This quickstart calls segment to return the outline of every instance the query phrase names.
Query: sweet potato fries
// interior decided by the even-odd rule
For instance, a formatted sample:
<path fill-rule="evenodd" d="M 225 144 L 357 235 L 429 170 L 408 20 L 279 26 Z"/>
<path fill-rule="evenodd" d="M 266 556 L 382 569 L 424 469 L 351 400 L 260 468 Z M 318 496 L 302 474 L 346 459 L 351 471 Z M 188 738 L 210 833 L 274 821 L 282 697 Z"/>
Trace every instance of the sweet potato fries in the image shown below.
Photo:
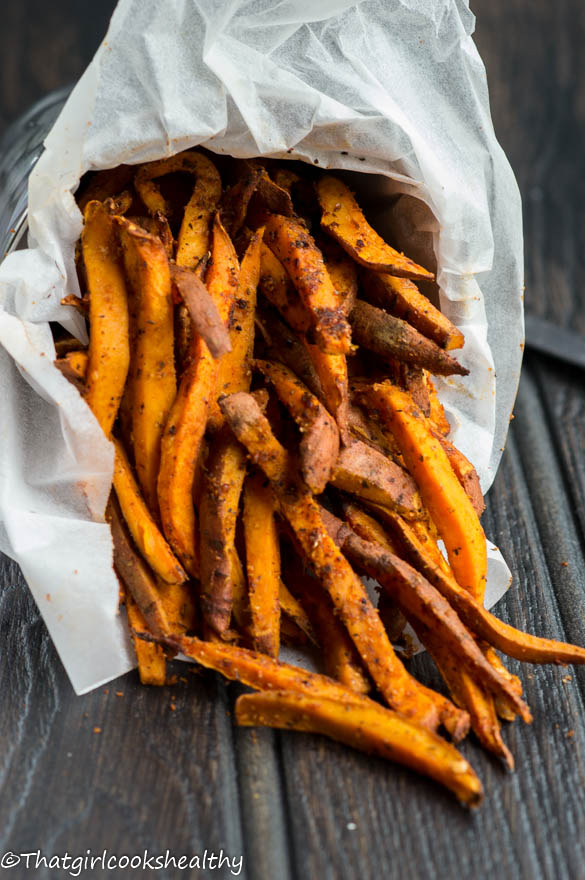
<path fill-rule="evenodd" d="M 486 539 L 479 518 L 484 507 L 478 476 L 469 460 L 448 440 L 449 426 L 431 375 L 449 376 L 449 383 L 464 383 L 468 371 L 459 354 L 464 336 L 416 286 L 434 277 L 375 232 L 343 179 L 307 166 L 271 160 L 219 160 L 199 149 L 120 172 L 97 172 L 83 187 L 77 199 L 85 217 L 78 262 L 84 297 L 74 303 L 89 320 L 89 347 L 62 338 L 57 365 L 82 394 L 115 449 L 114 491 L 106 512 L 114 543 L 114 560 L 143 683 L 164 685 L 166 658 L 178 652 L 259 692 L 238 697 L 237 722 L 316 732 L 406 765 L 444 784 L 467 806 L 479 804 L 483 787 L 469 764 L 439 733 L 442 728 L 456 744 L 472 728 L 480 742 L 512 768 L 514 759 L 502 736 L 499 719 L 532 721 L 517 678 L 508 672 L 496 650 L 515 658 L 540 663 L 585 663 L 585 649 L 523 634 L 482 607 L 487 573 Z M 403 651 L 407 623 L 437 664 L 450 698 L 429 688 L 408 672 Z M 280 645 L 291 641 L 318 650 L 324 675 L 278 661 Z M 379 610 L 361 577 L 377 582 Z"/>

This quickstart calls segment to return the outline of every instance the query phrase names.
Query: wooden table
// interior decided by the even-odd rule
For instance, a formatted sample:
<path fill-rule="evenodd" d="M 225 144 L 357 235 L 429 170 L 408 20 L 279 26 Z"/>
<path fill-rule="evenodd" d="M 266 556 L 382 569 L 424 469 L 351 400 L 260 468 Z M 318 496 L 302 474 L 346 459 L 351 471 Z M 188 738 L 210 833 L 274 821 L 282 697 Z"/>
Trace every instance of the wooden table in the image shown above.
<path fill-rule="evenodd" d="M 235 728 L 231 713 L 235 689 L 209 673 L 185 674 L 186 681 L 164 690 L 141 688 L 134 673 L 85 697 L 75 697 L 17 567 L 3 559 L 0 595 L 0 697 L 0 851 L 84 854 L 160 852 L 203 854 L 205 850 L 245 857 L 240 876 L 257 880 L 373 880 L 437 878 L 585 878 L 585 669 L 510 667 L 521 674 L 535 723 L 508 726 L 504 735 L 516 758 L 516 773 L 508 774 L 471 739 L 461 747 L 482 777 L 488 797 L 480 812 L 469 814 L 439 787 L 407 770 L 370 758 L 317 736 Z M 579 0 L 555 4 L 537 0 L 476 0 L 477 42 L 487 67 L 496 130 L 516 172 L 523 194 L 526 233 L 526 309 L 585 334 L 585 55 L 585 9 Z M 484 519 L 487 535 L 499 545 L 515 574 L 515 585 L 497 607 L 498 615 L 522 629 L 585 644 L 585 380 L 583 374 L 528 351 L 510 437 Z M 75 0 L 4 0 L 0 48 L 0 124 L 6 124 L 39 96 L 77 77 L 102 37 L 113 1 L 79 5 Z M 439 680 L 425 655 L 412 664 L 432 685 Z M 233 876 L 225 871 L 193 871 L 193 877 Z M 162 878 L 180 876 L 170 868 L 155 873 Z M 12 877 L 33 875 L 15 867 Z M 38 878 L 59 876 L 41 868 Z"/>

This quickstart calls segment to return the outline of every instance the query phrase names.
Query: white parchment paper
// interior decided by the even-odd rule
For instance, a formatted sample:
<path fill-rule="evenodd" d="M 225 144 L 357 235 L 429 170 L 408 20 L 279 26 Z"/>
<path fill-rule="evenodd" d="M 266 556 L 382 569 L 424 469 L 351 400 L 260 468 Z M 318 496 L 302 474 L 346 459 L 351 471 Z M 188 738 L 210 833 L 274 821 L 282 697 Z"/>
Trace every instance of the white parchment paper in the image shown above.
<path fill-rule="evenodd" d="M 463 330 L 467 344 L 458 356 L 471 371 L 469 378 L 441 381 L 440 393 L 453 427 L 453 441 L 474 461 L 486 491 L 497 468 L 518 383 L 523 338 L 521 204 L 513 174 L 492 130 L 484 68 L 471 38 L 475 19 L 463 0 L 321 0 L 119 0 L 107 36 L 46 140 L 46 150 L 31 175 L 29 191 L 29 249 L 10 255 L 0 267 L 0 547 L 21 566 L 76 691 L 80 694 L 128 670 L 135 663 L 117 609 L 117 583 L 111 567 L 111 538 L 103 515 L 112 475 L 112 451 L 80 396 L 51 364 L 55 354 L 47 321 L 59 319 L 83 339 L 85 331 L 73 310 L 60 306 L 61 296 L 78 291 L 73 248 L 82 228 L 73 193 L 87 170 L 156 159 L 195 145 L 239 157 L 264 156 L 296 159 L 378 177 L 361 179 L 383 228 L 387 193 L 404 192 L 428 206 L 442 310 Z M 509 570 L 491 544 L 486 605 L 494 604 L 509 585 Z"/>

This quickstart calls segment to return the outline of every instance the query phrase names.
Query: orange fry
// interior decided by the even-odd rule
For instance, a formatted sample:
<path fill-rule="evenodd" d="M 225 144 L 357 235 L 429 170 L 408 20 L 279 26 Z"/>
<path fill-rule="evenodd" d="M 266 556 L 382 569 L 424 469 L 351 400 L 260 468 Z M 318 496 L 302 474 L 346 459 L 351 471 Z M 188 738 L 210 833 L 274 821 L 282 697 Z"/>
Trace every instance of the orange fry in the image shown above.
<path fill-rule="evenodd" d="M 357 262 L 376 271 L 389 273 L 398 276 L 424 280 L 434 280 L 434 275 L 388 245 L 369 225 L 349 188 L 337 178 L 326 174 L 316 183 L 317 193 L 323 211 L 321 225 Z"/>

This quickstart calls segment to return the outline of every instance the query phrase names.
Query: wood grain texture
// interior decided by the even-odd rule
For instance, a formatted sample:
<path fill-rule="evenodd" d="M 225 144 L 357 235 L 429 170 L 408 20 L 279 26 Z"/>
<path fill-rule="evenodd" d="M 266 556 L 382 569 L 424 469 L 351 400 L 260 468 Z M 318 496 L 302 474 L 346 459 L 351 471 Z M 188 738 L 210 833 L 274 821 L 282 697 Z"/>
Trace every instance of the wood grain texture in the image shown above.
<path fill-rule="evenodd" d="M 86 852 L 139 852 L 143 849 L 191 853 L 214 849 L 245 857 L 241 877 L 263 880 L 394 878 L 440 880 L 449 878 L 557 880 L 585 878 L 585 670 L 525 667 L 511 660 L 509 667 L 522 678 L 535 723 L 507 725 L 503 734 L 517 761 L 516 774 L 509 774 L 471 739 L 462 746 L 483 780 L 488 797 L 479 814 L 469 815 L 442 789 L 406 770 L 357 753 L 319 736 L 234 728 L 231 713 L 239 688 L 179 663 L 174 668 L 185 680 L 165 691 L 140 688 L 135 672 L 85 697 L 75 697 L 16 565 L 2 558 L 0 576 L 0 851 Z M 479 0 L 471 5 L 478 18 L 476 40 L 487 67 L 495 128 L 519 179 L 524 201 L 528 309 L 585 333 L 585 55 L 585 6 L 578 0 L 550 4 L 540 0 Z M 526 363 L 508 446 L 483 518 L 488 535 L 501 549 L 515 575 L 514 586 L 496 608 L 499 617 L 537 634 L 585 642 L 585 377 L 543 357 L 529 356 Z M 4 0 L 0 48 L 0 128 L 43 94 L 77 77 L 98 45 L 115 2 L 108 0 L 90 6 L 67 0 Z M 427 655 L 412 660 L 412 669 L 429 684 L 442 686 Z M 232 876 L 224 871 L 193 876 Z"/>

